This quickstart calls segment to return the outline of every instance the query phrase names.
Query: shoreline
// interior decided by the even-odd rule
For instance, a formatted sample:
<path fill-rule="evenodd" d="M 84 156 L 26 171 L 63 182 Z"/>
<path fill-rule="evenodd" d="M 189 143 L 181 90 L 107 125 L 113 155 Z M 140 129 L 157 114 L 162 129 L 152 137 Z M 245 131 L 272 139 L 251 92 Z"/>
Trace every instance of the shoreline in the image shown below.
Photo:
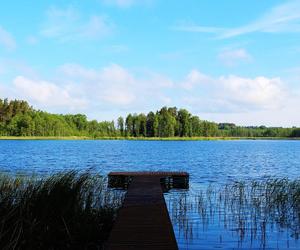
<path fill-rule="evenodd" d="M 105 137 L 97 137 L 97 138 L 85 136 L 0 136 L 0 140 L 125 140 L 148 141 L 214 141 L 237 140 L 300 140 L 300 138 L 290 137 L 160 137 Z"/>

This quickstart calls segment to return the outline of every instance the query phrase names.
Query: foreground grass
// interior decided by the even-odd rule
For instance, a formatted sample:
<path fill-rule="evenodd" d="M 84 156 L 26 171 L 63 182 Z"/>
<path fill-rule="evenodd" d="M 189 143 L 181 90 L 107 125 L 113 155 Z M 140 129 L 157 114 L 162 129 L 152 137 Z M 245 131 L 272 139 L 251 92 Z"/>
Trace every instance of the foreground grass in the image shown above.
<path fill-rule="evenodd" d="M 112 227 L 117 211 L 121 204 L 122 198 L 120 194 L 110 193 L 105 188 L 105 184 L 101 176 L 97 176 L 87 173 L 79 174 L 75 172 L 68 172 L 51 176 L 44 179 L 36 180 L 20 178 L 12 178 L 5 176 L 0 176 L 0 249 L 102 249 Z"/>
<path fill-rule="evenodd" d="M 300 140 L 300 138 L 286 137 L 119 137 L 121 136 L 113 137 L 100 137 L 76 136 L 0 136 L 0 140 L 132 140 L 155 141 L 205 141 L 228 140 Z"/>

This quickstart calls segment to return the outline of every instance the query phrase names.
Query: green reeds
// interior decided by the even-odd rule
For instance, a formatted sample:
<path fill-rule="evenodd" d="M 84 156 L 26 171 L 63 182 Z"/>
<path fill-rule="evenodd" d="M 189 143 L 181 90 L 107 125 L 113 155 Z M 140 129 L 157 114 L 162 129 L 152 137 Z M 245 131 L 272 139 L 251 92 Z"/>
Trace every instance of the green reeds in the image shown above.
<path fill-rule="evenodd" d="M 235 182 L 223 186 L 211 185 L 200 190 L 190 193 L 175 194 L 167 196 L 171 216 L 173 224 L 177 226 L 186 239 L 189 240 L 194 237 L 198 231 L 206 231 L 213 225 L 228 231 L 235 232 L 237 238 L 237 242 L 242 243 L 247 237 L 247 241 L 256 241 L 263 247 L 266 247 L 268 236 L 272 231 L 285 231 L 294 239 L 299 239 L 300 233 L 300 179 L 296 180 L 280 179 L 267 179 L 269 180 Z M 198 219 L 194 220 L 197 213 Z"/>
<path fill-rule="evenodd" d="M 104 243 L 107 239 L 116 215 L 116 213 L 122 202 L 122 194 L 107 190 L 105 181 L 101 176 L 88 173 L 78 173 L 72 170 L 71 172 L 56 174 L 46 178 L 39 179 L 13 178 L 5 176 L 0 176 L 0 249 L 102 249 Z"/>

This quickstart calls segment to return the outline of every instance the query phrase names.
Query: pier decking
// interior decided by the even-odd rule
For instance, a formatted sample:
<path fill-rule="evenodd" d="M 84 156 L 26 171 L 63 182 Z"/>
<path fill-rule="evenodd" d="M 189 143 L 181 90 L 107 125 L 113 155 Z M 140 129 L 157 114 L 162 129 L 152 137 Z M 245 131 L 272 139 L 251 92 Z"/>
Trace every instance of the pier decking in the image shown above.
<path fill-rule="evenodd" d="M 113 172 L 109 174 L 109 184 L 112 188 L 115 183 L 117 187 L 128 188 L 122 208 L 120 210 L 108 241 L 107 249 L 113 250 L 116 249 L 120 250 L 131 249 L 170 249 L 168 250 L 178 249 L 173 229 L 167 209 L 163 195 L 163 191 L 164 187 L 163 182 L 171 183 L 172 186 L 176 186 L 179 183 L 180 188 L 188 187 L 188 174 L 184 172 Z"/>

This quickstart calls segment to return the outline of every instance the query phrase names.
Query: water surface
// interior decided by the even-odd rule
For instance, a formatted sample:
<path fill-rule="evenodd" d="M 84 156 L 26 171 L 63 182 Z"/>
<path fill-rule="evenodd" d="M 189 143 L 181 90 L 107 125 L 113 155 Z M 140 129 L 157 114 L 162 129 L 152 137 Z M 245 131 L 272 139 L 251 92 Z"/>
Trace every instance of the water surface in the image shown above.
<path fill-rule="evenodd" d="M 190 190 L 182 194 L 191 202 L 200 189 L 206 188 L 210 183 L 219 186 L 238 180 L 261 180 L 273 177 L 296 179 L 300 177 L 300 141 L 265 141 L 261 140 L 253 141 L 244 140 L 238 141 L 128 141 L 124 140 L 116 141 L 67 141 L 43 140 L 39 141 L 33 140 L 23 141 L 9 140 L 0 142 L 0 171 L 9 174 L 43 175 L 70 169 L 84 170 L 89 169 L 106 174 L 111 171 L 186 171 L 190 173 Z M 225 228 L 216 217 L 208 224 L 204 225 L 198 212 L 190 208 L 186 215 L 190 224 L 186 227 L 180 227 L 176 220 L 172 217 L 177 240 L 181 249 L 197 249 L 201 246 L 206 249 L 220 248 L 227 249 L 257 249 L 261 248 L 274 249 L 300 249 L 300 242 L 284 228 L 268 228 L 267 238 L 263 245 L 260 236 L 255 239 L 249 239 L 250 235 L 241 240 L 233 227 Z M 166 197 L 171 214 L 174 198 L 181 194 L 176 191 L 171 191 Z"/>

